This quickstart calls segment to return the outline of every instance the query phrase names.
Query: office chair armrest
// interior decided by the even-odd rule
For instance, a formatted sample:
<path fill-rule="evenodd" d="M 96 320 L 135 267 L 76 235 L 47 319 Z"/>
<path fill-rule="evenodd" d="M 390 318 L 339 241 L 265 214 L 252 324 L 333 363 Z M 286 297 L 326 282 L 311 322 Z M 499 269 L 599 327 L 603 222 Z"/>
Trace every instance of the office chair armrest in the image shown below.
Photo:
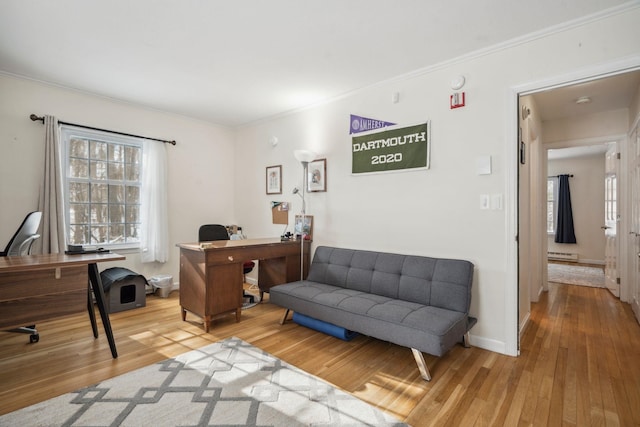
<path fill-rule="evenodd" d="M 29 254 L 30 252 L 30 248 L 34 241 L 40 237 L 40 235 L 38 234 L 34 234 L 21 243 L 19 247 L 19 253 L 22 254 Z"/>

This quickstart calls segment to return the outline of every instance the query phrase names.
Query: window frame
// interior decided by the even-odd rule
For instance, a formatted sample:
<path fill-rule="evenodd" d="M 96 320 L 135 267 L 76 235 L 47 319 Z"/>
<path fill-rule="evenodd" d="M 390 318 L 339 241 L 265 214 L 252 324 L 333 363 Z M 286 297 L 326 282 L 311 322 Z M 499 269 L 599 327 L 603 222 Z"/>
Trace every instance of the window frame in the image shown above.
<path fill-rule="evenodd" d="M 605 195 L 604 199 L 605 203 L 605 224 L 617 221 L 618 217 L 617 206 L 617 175 L 614 173 L 607 173 L 605 176 Z"/>
<path fill-rule="evenodd" d="M 124 204 L 125 208 L 123 224 L 126 230 L 127 224 L 138 224 L 138 240 L 116 243 L 105 242 L 101 243 L 82 243 L 86 247 L 100 247 L 113 250 L 128 249 L 137 249 L 141 247 L 140 232 L 142 228 L 141 211 L 143 184 L 142 180 L 143 138 L 131 137 L 105 131 L 101 131 L 70 125 L 60 125 L 60 133 L 62 148 L 63 185 L 64 201 L 65 233 L 65 240 L 67 244 L 71 244 L 71 220 L 70 215 L 71 204 L 70 183 L 77 182 L 98 183 L 112 185 L 116 183 L 124 186 L 124 193 L 127 194 L 127 187 L 138 187 L 138 203 L 126 203 L 126 195 Z M 92 179 L 90 165 L 87 178 L 79 178 L 70 176 L 71 156 L 70 152 L 71 140 L 76 137 L 83 140 L 107 143 L 107 154 L 109 144 L 136 147 L 141 151 L 137 163 L 139 167 L 138 176 L 136 181 L 127 180 L 125 171 L 122 180 L 109 179 L 108 174 L 106 179 Z M 126 212 L 126 206 L 138 205 L 138 223 L 127 223 Z M 112 203 L 107 195 L 106 209 L 108 218 L 107 226 L 111 226 L 110 207 Z M 91 226 L 91 199 L 89 199 L 89 226 Z M 108 153 L 105 162 L 109 163 Z M 90 163 L 90 152 L 87 158 Z M 122 163 L 126 165 L 124 158 Z"/>

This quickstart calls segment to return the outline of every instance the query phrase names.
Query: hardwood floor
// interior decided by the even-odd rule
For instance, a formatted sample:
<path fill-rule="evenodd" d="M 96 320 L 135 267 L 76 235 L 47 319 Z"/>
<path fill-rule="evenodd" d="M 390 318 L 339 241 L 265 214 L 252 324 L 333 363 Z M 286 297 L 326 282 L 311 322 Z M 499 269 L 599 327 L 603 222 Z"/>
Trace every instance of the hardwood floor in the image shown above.
<path fill-rule="evenodd" d="M 266 302 L 243 312 L 240 324 L 231 315 L 214 321 L 210 333 L 205 333 L 198 317 L 188 314 L 186 322 L 181 321 L 177 293 L 173 292 L 169 298 L 148 297 L 146 307 L 110 315 L 120 357 L 112 359 L 101 325 L 99 339 L 94 341 L 87 314 L 37 324 L 41 337 L 40 343 L 29 344 L 27 335 L 0 333 L 0 415 L 144 366 L 230 336 L 237 336 L 306 371 L 320 377 L 415 426 L 617 425 L 640 426 L 640 328 L 628 305 L 621 303 L 604 289 L 551 284 L 550 289 L 533 308 L 531 321 L 521 341 L 521 357 L 513 358 L 477 348 L 457 347 L 440 359 L 425 355 L 433 376 L 430 383 L 422 381 L 410 350 L 362 336 L 347 343 L 289 322 L 281 327 L 278 322 L 283 310 Z"/>

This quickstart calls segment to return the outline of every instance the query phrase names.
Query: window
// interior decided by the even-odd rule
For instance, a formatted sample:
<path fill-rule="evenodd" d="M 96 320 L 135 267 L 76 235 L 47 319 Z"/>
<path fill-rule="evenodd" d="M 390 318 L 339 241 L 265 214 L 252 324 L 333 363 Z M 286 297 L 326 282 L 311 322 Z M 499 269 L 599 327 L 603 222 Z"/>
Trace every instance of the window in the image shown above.
<path fill-rule="evenodd" d="M 615 174 L 607 174 L 605 181 L 605 222 L 609 223 L 617 221 L 617 179 Z"/>
<path fill-rule="evenodd" d="M 142 164 L 143 144 L 141 139 L 63 125 L 61 129 L 64 154 L 65 215 L 68 244 L 83 245 L 95 245 L 103 247 L 134 248 L 140 246 L 141 220 L 141 210 Z"/>
<path fill-rule="evenodd" d="M 555 233 L 556 227 L 556 214 L 557 210 L 556 206 L 557 192 L 557 178 L 548 178 L 547 181 L 547 233 L 551 234 Z"/>

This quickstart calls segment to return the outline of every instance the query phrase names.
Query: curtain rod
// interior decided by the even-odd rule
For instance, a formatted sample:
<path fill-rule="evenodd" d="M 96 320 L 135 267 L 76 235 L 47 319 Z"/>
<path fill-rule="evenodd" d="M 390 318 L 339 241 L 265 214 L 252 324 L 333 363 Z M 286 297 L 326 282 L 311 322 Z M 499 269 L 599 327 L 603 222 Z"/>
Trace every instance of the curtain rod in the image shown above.
<path fill-rule="evenodd" d="M 556 178 L 560 176 L 561 175 L 556 175 L 552 176 L 548 176 L 548 178 Z M 574 177 L 574 175 L 572 174 L 567 175 L 570 177 Z M 568 174 L 563 174 L 566 175 Z"/>
<path fill-rule="evenodd" d="M 140 138 L 166 143 L 176 146 L 176 140 L 165 140 L 161 139 L 142 136 L 126 133 L 104 129 L 82 125 L 66 122 L 59 121 L 58 123 L 63 125 L 67 125 L 74 126 L 86 129 L 107 132 L 125 136 Z M 41 121 L 44 125 L 44 117 L 40 117 L 35 114 L 31 114 L 29 118 L 33 121 Z"/>

